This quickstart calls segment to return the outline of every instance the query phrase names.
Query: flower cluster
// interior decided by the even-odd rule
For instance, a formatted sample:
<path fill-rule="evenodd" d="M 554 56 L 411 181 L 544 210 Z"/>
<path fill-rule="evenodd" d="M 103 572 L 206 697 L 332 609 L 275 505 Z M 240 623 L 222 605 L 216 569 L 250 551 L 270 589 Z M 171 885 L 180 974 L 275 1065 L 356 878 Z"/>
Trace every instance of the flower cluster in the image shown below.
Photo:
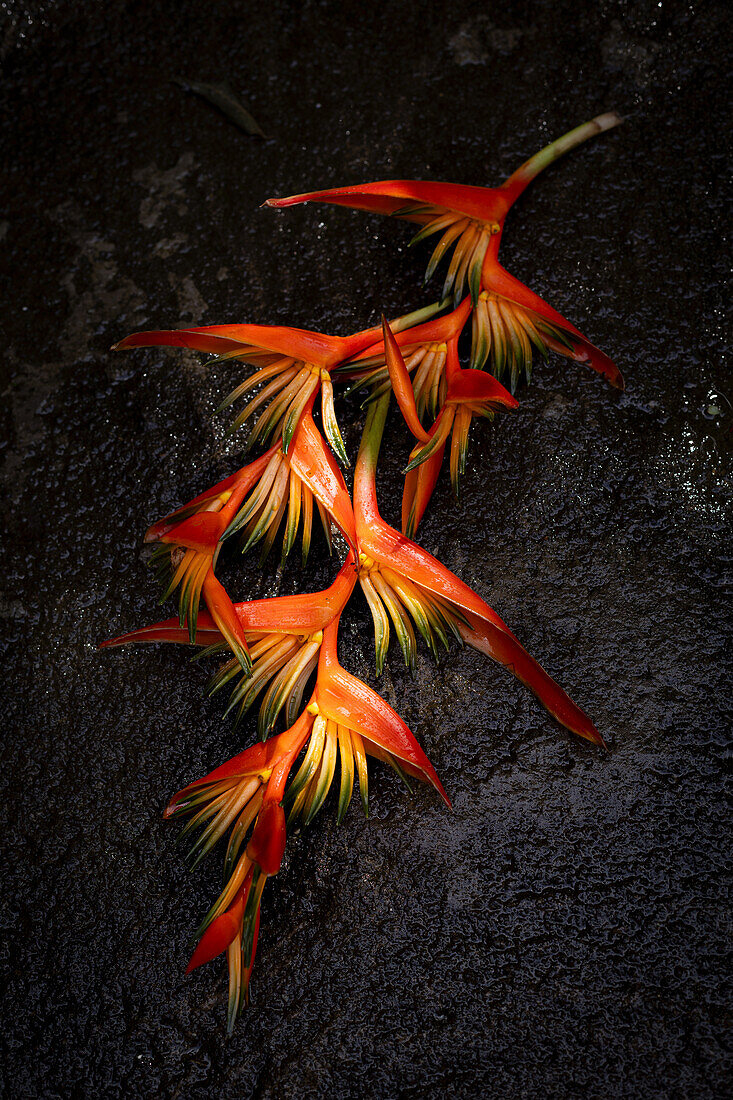
<path fill-rule="evenodd" d="M 249 432 L 245 449 L 263 448 L 261 455 L 148 529 L 146 537 L 165 585 L 163 598 L 178 597 L 178 616 L 102 643 L 110 647 L 138 641 L 190 644 L 223 660 L 209 682 L 210 693 L 229 692 L 227 711 L 239 723 L 257 703 L 257 742 L 173 796 L 165 816 L 184 819 L 194 864 L 226 838 L 223 889 L 201 924 L 189 971 L 226 952 L 229 970 L 229 1029 L 246 1003 L 258 939 L 261 902 L 267 879 L 280 871 L 289 828 L 310 824 L 325 802 L 339 767 L 337 817 L 343 819 L 357 781 L 364 812 L 368 813 L 368 757 L 386 762 L 403 777 L 426 781 L 451 805 L 432 765 L 402 718 L 377 694 L 338 663 L 338 625 L 358 583 L 373 617 L 377 675 L 383 671 L 393 630 L 408 668 L 414 665 L 419 635 L 435 657 L 455 641 L 487 655 L 527 685 L 561 726 L 601 747 L 605 743 L 592 722 L 527 652 L 510 629 L 480 596 L 413 540 L 440 473 L 446 449 L 456 497 L 466 465 L 471 422 L 517 408 L 516 391 L 530 379 L 535 350 L 545 357 L 551 351 L 588 365 L 621 388 L 619 369 L 573 326 L 501 266 L 497 256 L 507 212 L 531 180 L 564 152 L 621 121 L 610 113 L 578 128 L 534 156 L 497 189 L 395 179 L 266 201 L 275 208 L 317 200 L 402 217 L 420 226 L 413 243 L 437 238 L 427 277 L 450 255 L 441 301 L 349 337 L 339 337 L 293 328 L 235 324 L 133 334 L 115 346 L 119 349 L 164 345 L 194 349 L 228 362 L 234 386 L 222 408 L 244 401 L 232 430 Z M 333 523 L 343 535 L 348 553 L 332 585 L 321 592 L 234 603 L 215 573 L 222 546 L 238 542 L 242 553 L 260 543 L 264 559 L 281 531 L 283 559 L 301 536 L 303 565 L 310 547 L 315 504 L 330 548 Z M 401 533 L 380 516 L 374 475 L 392 393 L 415 442 L 405 471 Z M 339 466 L 350 464 L 335 412 L 334 383 L 370 391 L 351 494 Z M 470 330 L 468 365 L 461 365 L 462 335 Z M 318 401 L 321 429 L 313 419 Z"/>

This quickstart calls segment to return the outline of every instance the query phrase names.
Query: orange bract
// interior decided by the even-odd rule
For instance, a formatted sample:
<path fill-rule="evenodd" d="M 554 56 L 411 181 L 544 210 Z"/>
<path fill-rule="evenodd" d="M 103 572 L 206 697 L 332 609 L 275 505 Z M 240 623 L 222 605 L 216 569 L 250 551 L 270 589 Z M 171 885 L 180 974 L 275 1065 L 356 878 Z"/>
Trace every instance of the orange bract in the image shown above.
<path fill-rule="evenodd" d="M 389 400 L 387 395 L 370 407 L 355 473 L 354 500 L 362 584 L 373 614 L 378 668 L 383 661 L 388 642 L 389 614 L 400 639 L 407 663 L 411 663 L 411 645 L 403 643 L 409 614 L 433 651 L 437 653 L 437 640 L 446 645 L 452 632 L 508 669 L 532 690 L 551 714 L 568 729 L 600 746 L 604 745 L 603 739 L 589 719 L 526 651 L 499 616 L 473 591 L 426 551 L 385 523 L 378 510 L 374 475 Z M 365 582 L 372 584 L 380 600 L 375 599 Z M 383 577 L 381 590 L 376 578 Z"/>

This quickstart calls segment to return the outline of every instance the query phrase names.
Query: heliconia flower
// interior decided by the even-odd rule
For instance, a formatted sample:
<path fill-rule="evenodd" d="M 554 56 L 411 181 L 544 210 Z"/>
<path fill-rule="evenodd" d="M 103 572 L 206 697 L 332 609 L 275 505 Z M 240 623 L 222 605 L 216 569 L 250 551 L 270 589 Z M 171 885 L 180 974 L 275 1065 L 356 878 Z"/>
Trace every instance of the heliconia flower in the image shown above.
<path fill-rule="evenodd" d="M 251 655 L 252 669 L 242 674 L 237 658 L 226 662 L 210 680 L 209 689 L 212 694 L 227 686 L 231 687 L 231 698 L 225 714 L 233 712 L 237 723 L 262 695 L 258 718 L 258 731 L 263 740 L 270 734 L 283 710 L 288 724 L 292 723 L 300 708 L 305 688 L 317 665 L 324 629 L 342 612 L 357 581 L 353 554 L 349 554 L 332 585 L 322 592 L 248 601 L 233 605 L 234 613 Z M 103 642 L 102 647 L 113 647 L 135 642 L 171 642 L 185 644 L 190 642 L 188 631 L 183 629 L 175 618 Z M 210 653 L 224 652 L 230 646 L 209 614 L 199 613 L 194 642 Z"/>
<path fill-rule="evenodd" d="M 492 372 L 500 380 L 505 370 L 509 372 L 510 387 L 513 393 L 522 374 L 530 381 L 534 348 L 546 358 L 549 350 L 587 365 L 603 376 L 616 388 L 624 389 L 624 381 L 620 371 L 610 358 L 597 348 L 576 328 L 541 298 L 504 269 L 498 261 L 499 236 L 493 238 L 484 260 L 480 294 L 473 312 L 471 366 L 482 370 L 490 359 Z"/>
<path fill-rule="evenodd" d="M 146 541 L 159 543 L 150 561 L 163 575 L 170 572 L 170 578 L 161 599 L 163 603 L 179 586 L 179 626 L 187 625 L 190 642 L 194 641 L 201 595 L 240 665 L 247 673 L 251 666 L 247 643 L 228 596 L 214 575 L 216 560 L 225 531 L 245 495 L 263 474 L 272 455 L 268 453 L 151 527 L 146 534 Z"/>
<path fill-rule="evenodd" d="M 339 619 L 335 618 L 324 631 L 313 698 L 307 710 L 314 718 L 312 737 L 302 765 L 287 794 L 286 801 L 292 802 L 290 819 L 300 814 L 307 825 L 323 803 L 333 780 L 337 753 L 340 757 L 341 775 L 337 820 L 342 820 L 350 801 L 356 762 L 364 812 L 368 813 L 368 786 L 365 753 L 389 763 L 404 779 L 404 774 L 431 783 L 448 805 L 449 801 L 433 767 L 403 720 L 378 694 L 343 668 L 338 661 L 337 642 Z"/>
<path fill-rule="evenodd" d="M 403 528 L 410 538 L 417 528 L 435 484 L 448 438 L 452 434 L 450 461 L 451 478 L 455 494 L 459 495 L 460 478 L 465 470 L 469 429 L 473 417 L 492 418 L 498 408 L 517 408 L 518 403 L 494 377 L 477 370 L 465 370 L 460 367 L 457 350 L 457 338 L 450 342 L 446 374 L 446 392 L 440 413 L 430 432 L 425 431 L 419 417 L 409 373 L 397 342 L 383 317 L 383 331 L 386 362 L 393 391 L 408 426 L 418 442 L 411 455 L 406 471 L 407 476 L 403 498 Z M 425 462 L 427 467 L 422 477 L 419 469 Z"/>
<path fill-rule="evenodd" d="M 612 112 L 600 116 L 566 134 L 529 159 L 498 189 L 445 183 L 409 180 L 389 180 L 268 199 L 264 205 L 280 208 L 315 201 L 397 216 L 420 224 L 421 228 L 413 239 L 413 244 L 439 234 L 439 239 L 428 266 L 426 281 L 430 278 L 441 259 L 454 249 L 443 289 L 443 298 L 453 293 L 455 304 L 462 299 L 467 281 L 474 304 L 478 299 L 481 288 L 481 271 L 492 235 L 500 233 L 507 212 L 532 179 L 562 155 L 591 137 L 620 124 L 621 118 Z"/>
<path fill-rule="evenodd" d="M 364 811 L 368 813 L 367 754 L 389 762 L 404 779 L 406 773 L 431 783 L 450 806 L 449 802 L 435 771 L 406 725 L 381 697 L 342 668 L 337 657 L 338 616 L 325 628 L 315 689 L 309 705 L 291 727 L 264 744 L 255 745 L 176 794 L 165 811 L 165 817 L 190 817 L 182 835 L 186 836 L 200 830 L 189 853 L 197 864 L 230 829 L 225 861 L 225 886 L 198 930 L 199 942 L 188 966 L 187 973 L 226 951 L 229 965 L 229 1030 L 246 1001 L 258 936 L 260 903 L 266 880 L 280 870 L 287 830 L 282 802 L 290 803 L 290 819 L 300 816 L 307 825 L 322 806 L 334 779 L 337 756 L 340 760 L 338 822 L 342 820 L 351 799 L 356 769 Z M 305 757 L 286 794 L 285 787 L 297 756 L 306 745 Z"/>
<path fill-rule="evenodd" d="M 230 1033 L 238 1014 L 247 1002 L 250 977 L 254 964 L 259 926 L 261 898 L 267 879 L 279 871 L 285 847 L 286 827 L 282 802 L 285 785 L 295 760 L 311 733 L 312 719 L 306 711 L 290 728 L 264 744 L 253 745 L 202 779 L 188 785 L 171 800 L 165 812 L 167 818 L 189 817 L 183 836 L 200 830 L 190 854 L 195 855 L 194 866 L 230 830 L 224 869 L 225 885 L 220 895 L 205 917 L 198 931 L 199 942 L 187 967 L 187 973 L 227 951 L 229 971 L 228 1026 Z"/>
<path fill-rule="evenodd" d="M 235 655 L 237 663 L 247 674 L 252 666 L 247 644 L 229 596 L 214 574 L 214 561 L 227 518 L 211 513 L 202 513 L 184 521 L 164 537 L 164 543 L 154 554 L 151 561 L 167 571 L 170 564 L 171 579 L 161 599 L 163 603 L 180 584 L 179 609 L 179 627 L 186 627 L 190 642 L 194 641 L 200 601 L 202 596 L 212 618 Z"/>
<path fill-rule="evenodd" d="M 230 405 L 261 384 L 263 388 L 249 401 L 233 423 L 233 429 L 241 427 L 259 410 L 264 409 L 248 439 L 248 448 L 257 442 L 282 441 L 283 453 L 288 454 L 297 425 L 310 401 L 320 392 L 323 427 L 332 449 L 346 466 L 349 462 L 335 415 L 331 370 L 376 340 L 379 332 L 374 328 L 346 337 L 331 336 L 308 330 L 278 326 L 234 324 L 136 333 L 114 345 L 113 351 L 152 346 L 184 347 L 211 354 L 222 360 L 239 360 L 258 368 L 253 375 L 234 388 L 221 407 Z M 437 303 L 397 321 L 397 326 L 416 323 L 416 319 L 432 315 L 439 308 Z"/>
<path fill-rule="evenodd" d="M 337 660 L 336 637 L 339 619 L 353 589 L 357 576 L 353 557 L 349 555 L 332 586 L 324 592 L 252 601 L 235 605 L 235 610 L 252 648 L 254 663 L 252 679 L 258 675 L 257 639 L 266 638 L 273 650 L 288 635 L 295 637 L 299 645 L 296 656 L 306 650 L 311 661 L 310 645 L 317 644 L 317 679 L 313 700 L 319 707 L 310 711 L 343 726 L 363 739 L 369 754 L 373 744 L 379 751 L 371 754 L 391 761 L 410 774 L 430 782 L 443 794 L 433 769 L 403 722 L 377 694 L 342 668 Z M 187 642 L 187 636 L 173 619 L 129 633 L 102 643 L 103 647 L 119 646 L 133 642 Z M 268 695 L 285 696 L 284 685 L 292 682 L 301 695 L 307 679 L 301 671 L 296 679 L 291 659 L 271 672 L 274 677 Z M 221 644 L 222 638 L 208 615 L 201 613 L 196 641 L 199 645 L 213 647 Z M 289 707 L 287 720 L 291 721 L 293 707 Z"/>
<path fill-rule="evenodd" d="M 415 181 L 386 181 L 268 200 L 266 205 L 283 207 L 309 201 L 321 201 L 400 216 L 423 224 L 413 243 L 439 231 L 442 235 L 428 267 L 428 279 L 443 256 L 455 244 L 442 296 L 453 293 L 455 303 L 461 299 L 467 278 L 474 310 L 471 367 L 481 369 L 491 359 L 493 372 L 499 380 L 507 368 L 513 393 L 522 372 L 530 378 L 533 346 L 545 356 L 550 349 L 587 364 L 606 377 L 612 385 L 623 389 L 623 379 L 616 365 L 558 313 L 506 271 L 498 263 L 498 249 L 506 213 L 533 178 L 557 158 L 590 137 L 619 124 L 619 116 L 611 112 L 582 125 L 551 144 L 520 167 L 500 188 L 493 189 L 461 185 Z"/>
<path fill-rule="evenodd" d="M 439 318 L 395 333 L 390 325 L 390 334 L 403 356 L 404 370 L 412 374 L 412 390 L 417 418 L 420 423 L 428 411 L 435 418 L 445 402 L 447 394 L 447 372 L 459 370 L 458 341 L 471 311 L 470 301 L 466 299 L 458 308 Z M 428 504 L 439 475 L 445 448 L 444 437 L 418 467 L 409 471 L 406 475 L 402 506 L 402 530 L 412 537 Z M 338 369 L 339 376 L 353 381 L 350 390 L 371 385 L 372 391 L 367 404 L 390 390 L 393 384 L 387 362 L 387 347 L 383 334 L 382 341 L 362 353 L 354 360 Z M 432 438 L 441 425 L 437 422 L 428 430 L 426 438 Z M 413 405 L 412 398 L 400 406 Z M 418 428 L 416 437 L 422 441 L 423 437 Z"/>
<path fill-rule="evenodd" d="M 452 633 L 508 669 L 532 690 L 550 713 L 566 728 L 600 746 L 604 745 L 603 739 L 589 719 L 526 651 L 500 617 L 471 589 L 426 551 L 385 523 L 379 512 L 376 497 L 375 470 L 390 395 L 386 395 L 369 406 L 354 476 L 354 505 L 359 551 L 359 580 L 372 612 L 378 670 L 382 667 L 388 646 L 390 619 L 396 631 L 408 666 L 413 663 L 415 641 L 411 618 L 436 655 L 438 640 L 447 646 Z"/>

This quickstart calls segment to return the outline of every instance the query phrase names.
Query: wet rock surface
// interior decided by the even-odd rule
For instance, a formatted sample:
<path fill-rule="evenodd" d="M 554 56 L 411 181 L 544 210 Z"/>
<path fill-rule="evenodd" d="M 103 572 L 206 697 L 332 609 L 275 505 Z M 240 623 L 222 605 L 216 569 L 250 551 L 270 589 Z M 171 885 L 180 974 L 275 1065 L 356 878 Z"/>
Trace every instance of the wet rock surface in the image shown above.
<path fill-rule="evenodd" d="M 723 373 L 722 131 L 715 116 L 724 66 L 724 5 L 672 4 L 406 5 L 115 3 L 8 4 L 1 36 L 4 164 L 11 185 L 1 227 L 0 275 L 5 303 L 2 481 L 7 538 L 0 604 L 7 685 L 2 766 L 2 1089 L 6 1096 L 357 1097 L 716 1097 L 724 1095 L 730 843 L 722 796 L 727 761 L 725 551 L 729 530 L 730 376 Z M 423 651 L 413 680 L 394 653 L 378 687 L 420 738 L 455 803 L 451 814 L 427 788 L 407 796 L 387 770 L 375 768 L 369 822 L 353 807 L 337 829 L 332 804 L 289 846 L 284 869 L 266 893 L 252 1004 L 229 1041 L 225 1038 L 223 961 L 183 978 L 192 932 L 220 886 L 216 857 L 191 876 L 161 810 L 170 794 L 239 750 L 254 734 L 221 721 L 221 703 L 201 695 L 208 671 L 170 647 L 98 653 L 101 639 L 161 617 L 140 547 L 146 524 L 234 469 L 236 450 L 215 410 L 232 374 L 189 353 L 110 354 L 109 345 L 135 328 L 245 320 L 347 332 L 430 300 L 420 287 L 427 253 L 408 250 L 405 224 L 317 206 L 277 214 L 257 207 L 267 196 L 382 177 L 417 177 L 494 184 L 550 139 L 609 107 L 628 121 L 558 164 L 528 191 L 506 225 L 503 261 L 615 358 L 628 380 L 625 395 L 566 360 L 540 365 L 518 413 L 476 433 L 461 507 L 441 480 L 420 541 L 480 592 L 608 736 L 607 757 L 564 734 L 519 684 L 471 651 L 456 652 L 436 667 Z M 325 587 L 335 570 L 320 542 L 308 572 L 227 557 L 224 574 L 237 598 Z M 251 139 L 170 78 L 230 83 L 269 135 Z M 342 662 L 364 678 L 374 670 L 367 608 L 356 597 L 341 632 Z M 378 486 L 388 518 L 397 519 L 407 441 L 393 413 Z M 356 398 L 342 405 L 348 449 L 356 453 L 359 412 Z"/>

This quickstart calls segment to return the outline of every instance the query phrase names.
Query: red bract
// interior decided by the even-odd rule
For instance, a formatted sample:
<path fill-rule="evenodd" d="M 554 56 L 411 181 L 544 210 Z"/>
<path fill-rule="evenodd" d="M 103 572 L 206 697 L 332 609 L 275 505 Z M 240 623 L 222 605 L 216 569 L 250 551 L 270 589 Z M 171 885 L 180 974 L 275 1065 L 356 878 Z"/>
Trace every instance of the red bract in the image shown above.
<path fill-rule="evenodd" d="M 470 303 L 466 299 L 458 308 L 447 314 L 424 323 L 398 329 L 389 323 L 391 337 L 402 353 L 407 373 L 411 376 L 413 393 L 418 416 L 421 420 L 429 412 L 434 419 L 446 398 L 446 371 L 448 362 L 458 366 L 458 340 L 471 312 Z M 392 381 L 387 363 L 387 350 L 385 345 L 383 320 L 381 339 L 338 369 L 338 377 L 352 381 L 352 389 L 363 386 L 372 387 L 372 400 L 391 389 Z"/>
<path fill-rule="evenodd" d="M 400 407 L 413 434 L 422 442 L 432 441 L 441 425 L 437 419 L 426 432 L 421 421 L 429 411 L 434 419 L 445 404 L 447 396 L 447 378 L 460 370 L 458 343 L 462 331 L 471 311 L 470 303 L 466 299 L 457 309 L 437 319 L 396 332 L 388 325 L 389 338 L 385 338 L 384 321 L 382 340 L 339 369 L 340 375 L 353 381 L 352 389 L 365 384 L 372 387 L 371 402 L 394 387 Z M 406 474 L 402 505 L 402 530 L 410 536 L 414 535 L 434 489 L 442 463 L 446 440 L 445 435 L 436 441 L 418 467 Z M 457 472 L 453 482 L 457 487 Z"/>
<path fill-rule="evenodd" d="M 409 180 L 386 180 L 377 182 L 311 192 L 280 198 L 269 198 L 264 205 L 279 208 L 315 201 L 396 216 L 418 223 L 423 226 L 410 243 L 416 243 L 436 233 L 442 234 L 428 267 L 426 281 L 430 278 L 441 259 L 455 245 L 455 250 L 443 288 L 443 298 L 453 293 L 456 304 L 460 300 L 467 280 L 475 298 L 480 288 L 481 266 L 491 235 L 499 232 L 514 198 L 503 188 L 494 189 L 456 184 Z"/>
<path fill-rule="evenodd" d="M 303 524 L 303 561 L 308 560 L 314 499 L 318 508 L 330 548 L 330 519 L 334 518 L 351 547 L 355 545 L 354 523 L 351 502 L 342 474 L 311 417 L 312 396 L 298 423 L 292 444 L 286 457 L 281 446 L 272 454 L 259 482 L 231 520 L 223 537 L 243 531 L 243 552 L 264 539 L 263 560 L 269 551 L 282 521 L 286 520 L 282 558 L 287 557 L 293 545 L 302 516 Z"/>
<path fill-rule="evenodd" d="M 343 668 L 337 658 L 338 619 L 334 619 L 324 631 L 313 697 L 307 709 L 312 722 L 311 738 L 301 766 L 286 794 L 286 801 L 290 806 L 290 821 L 300 816 L 305 824 L 309 824 L 323 804 L 332 784 L 338 756 L 341 772 L 338 805 L 338 822 L 342 820 L 350 802 L 356 767 L 364 812 L 368 815 L 368 781 L 366 755 L 388 762 L 402 778 L 409 775 L 432 784 L 447 803 L 447 797 L 434 769 L 407 726 L 397 714 L 378 694 Z"/>
<path fill-rule="evenodd" d="M 230 1031 L 248 996 L 248 987 L 255 956 L 259 926 L 261 897 L 267 878 L 279 872 L 286 841 L 285 819 L 281 804 L 285 785 L 294 761 L 310 734 L 310 726 L 305 712 L 292 727 L 265 744 L 252 746 L 202 779 L 188 785 L 171 800 L 165 812 L 166 817 L 189 817 L 183 835 L 201 829 L 191 851 L 197 863 L 231 829 L 225 860 L 225 886 L 198 930 L 199 942 L 187 968 L 187 973 L 227 951 L 229 966 L 229 998 L 228 1021 Z"/>
<path fill-rule="evenodd" d="M 414 635 L 410 623 L 410 616 L 437 657 L 439 641 L 447 647 L 450 635 L 458 636 L 508 669 L 532 690 L 551 714 L 569 730 L 601 746 L 605 743 L 593 724 L 521 645 L 503 621 L 479 596 L 426 551 L 386 524 L 379 513 L 376 496 L 375 471 L 389 397 L 384 396 L 370 406 L 355 472 L 354 503 L 359 551 L 360 581 L 373 615 L 378 670 L 383 663 L 388 644 L 390 618 L 396 630 L 408 665 L 414 660 Z"/>
<path fill-rule="evenodd" d="M 241 360 L 258 368 L 254 375 L 238 385 L 224 402 L 222 408 L 234 402 L 258 385 L 266 383 L 257 395 L 251 399 L 233 423 L 233 428 L 241 427 L 257 411 L 265 407 L 250 436 L 249 445 L 274 439 L 282 441 L 283 451 L 287 453 L 298 422 L 310 399 L 321 391 L 321 409 L 325 431 L 334 450 L 344 462 L 348 461 L 335 416 L 330 370 L 359 350 L 362 345 L 357 336 L 347 339 L 289 327 L 240 324 L 210 326 L 168 331 L 152 331 L 133 334 L 114 346 L 116 350 L 162 345 L 188 348 L 212 354 L 226 360 Z"/>
<path fill-rule="evenodd" d="M 388 704 L 368 686 L 350 674 L 339 664 L 337 656 L 337 638 L 338 620 L 334 620 L 324 631 L 324 641 L 320 655 L 315 697 L 320 713 L 328 720 L 362 738 L 367 753 L 389 762 L 417 778 L 431 783 L 446 802 L 450 803 L 434 769 L 404 722 Z"/>
<path fill-rule="evenodd" d="M 493 373 L 500 378 L 505 369 L 509 369 L 513 390 L 521 371 L 529 378 L 531 372 L 533 347 L 546 357 L 548 349 L 587 365 L 603 376 L 616 388 L 624 389 L 624 382 L 620 371 L 608 356 L 597 348 L 576 328 L 542 299 L 503 268 L 497 260 L 500 237 L 496 237 L 487 252 L 482 273 L 482 293 L 474 313 L 473 332 L 472 365 L 483 366 L 491 355 Z"/>
<path fill-rule="evenodd" d="M 268 453 L 163 520 L 149 528 L 145 540 L 160 542 L 150 561 L 164 573 L 171 572 L 161 603 L 180 586 L 179 609 L 179 626 L 187 625 L 190 641 L 195 639 L 200 598 L 202 594 L 210 614 L 244 670 L 248 671 L 251 665 L 246 639 L 233 611 L 231 601 L 213 573 L 222 539 L 244 496 L 263 474 L 272 455 Z"/>
<path fill-rule="evenodd" d="M 270 549 L 282 522 L 286 521 L 282 557 L 287 557 L 293 545 L 302 519 L 303 561 L 307 560 L 310 545 L 314 499 L 330 546 L 330 519 L 335 520 L 348 542 L 354 546 L 354 528 L 351 501 L 341 473 L 311 416 L 312 398 L 303 413 L 287 457 L 279 445 L 274 445 L 265 454 L 150 528 L 146 535 L 146 541 L 176 542 L 183 530 L 211 532 L 210 544 L 225 519 L 219 542 L 238 532 L 243 532 L 243 552 L 264 539 L 263 558 Z M 189 515 L 194 517 L 187 527 L 176 522 Z M 216 512 L 216 522 L 205 517 Z"/>

